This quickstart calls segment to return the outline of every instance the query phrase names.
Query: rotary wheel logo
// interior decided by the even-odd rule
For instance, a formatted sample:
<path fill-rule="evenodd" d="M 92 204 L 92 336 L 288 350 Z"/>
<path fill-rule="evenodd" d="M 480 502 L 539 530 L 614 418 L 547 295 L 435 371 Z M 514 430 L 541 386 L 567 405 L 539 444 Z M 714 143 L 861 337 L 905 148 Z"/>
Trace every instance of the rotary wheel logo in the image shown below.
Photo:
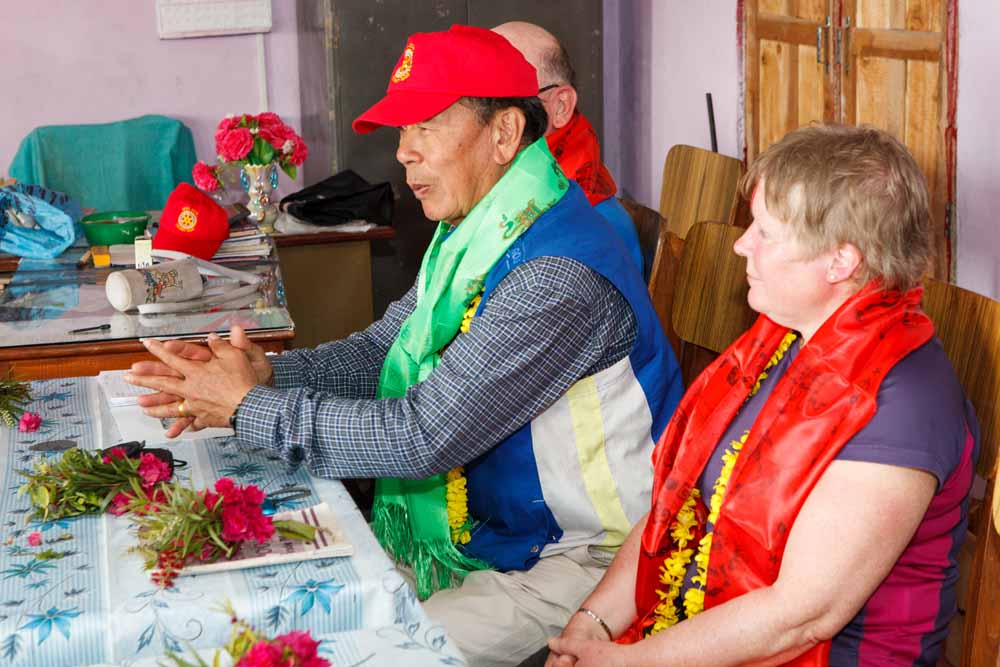
<path fill-rule="evenodd" d="M 390 79 L 394 83 L 399 83 L 408 78 L 411 73 L 413 64 L 414 44 L 411 42 L 406 45 L 403 53 L 402 60 Z"/>
<path fill-rule="evenodd" d="M 198 216 L 196 211 L 189 207 L 183 207 L 181 212 L 178 216 L 177 221 L 177 228 L 182 231 L 187 232 L 193 231 L 197 223 Z"/>

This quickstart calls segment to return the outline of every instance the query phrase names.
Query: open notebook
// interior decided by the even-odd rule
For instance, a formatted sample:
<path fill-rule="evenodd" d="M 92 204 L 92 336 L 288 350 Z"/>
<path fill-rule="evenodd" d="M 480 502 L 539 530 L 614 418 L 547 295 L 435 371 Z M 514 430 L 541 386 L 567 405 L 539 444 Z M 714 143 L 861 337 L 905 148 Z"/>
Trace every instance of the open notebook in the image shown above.
<path fill-rule="evenodd" d="M 301 509 L 282 512 L 275 515 L 274 519 L 296 520 L 324 530 L 317 530 L 316 539 L 309 543 L 282 538 L 276 532 L 271 540 L 263 544 L 251 543 L 244 543 L 232 558 L 220 560 L 212 563 L 185 565 L 180 572 L 180 576 L 218 572 L 307 560 L 345 556 L 350 556 L 353 552 L 353 545 L 346 541 L 339 529 L 334 514 L 326 503 Z"/>

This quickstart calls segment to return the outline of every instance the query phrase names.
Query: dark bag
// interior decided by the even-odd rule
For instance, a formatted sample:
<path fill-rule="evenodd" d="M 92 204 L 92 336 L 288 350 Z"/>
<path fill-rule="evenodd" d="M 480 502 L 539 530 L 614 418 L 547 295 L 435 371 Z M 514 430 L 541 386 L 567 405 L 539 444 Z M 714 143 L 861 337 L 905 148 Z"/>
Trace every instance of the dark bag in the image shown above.
<path fill-rule="evenodd" d="M 392 188 L 388 182 L 373 185 L 351 170 L 344 170 L 335 175 L 283 198 L 279 207 L 296 218 L 315 225 L 330 226 L 357 220 L 363 220 L 379 225 L 391 225 L 394 202 Z"/>
<path fill-rule="evenodd" d="M 174 458 L 171 450 L 160 448 L 145 448 L 145 441 L 132 441 L 122 443 L 103 449 L 101 454 L 108 455 L 112 449 L 121 449 L 127 458 L 140 458 L 143 453 L 148 453 L 153 455 L 169 466 L 171 476 L 173 476 L 174 470 L 188 466 L 186 461 Z"/>

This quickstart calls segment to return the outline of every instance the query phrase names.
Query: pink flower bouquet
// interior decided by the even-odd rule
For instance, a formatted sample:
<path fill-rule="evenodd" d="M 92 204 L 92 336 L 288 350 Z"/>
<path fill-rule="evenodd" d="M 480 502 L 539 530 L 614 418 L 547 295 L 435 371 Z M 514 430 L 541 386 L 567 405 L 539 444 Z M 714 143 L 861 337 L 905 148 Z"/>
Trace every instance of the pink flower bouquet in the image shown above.
<path fill-rule="evenodd" d="M 70 448 L 55 462 L 45 459 L 37 461 L 31 469 L 18 472 L 29 480 L 20 488 L 19 493 L 29 495 L 35 510 L 33 517 L 44 520 L 108 511 L 117 515 L 123 513 L 135 496 L 160 497 L 159 486 L 171 478 L 172 472 L 170 465 L 153 454 L 146 451 L 137 458 L 128 458 L 123 448 L 113 448 L 107 453 Z"/>
<path fill-rule="evenodd" d="M 308 631 L 292 631 L 270 639 L 254 629 L 251 625 L 237 616 L 231 605 L 227 604 L 224 609 L 230 616 L 232 630 L 230 639 L 223 649 L 216 652 L 213 664 L 220 664 L 220 652 L 225 651 L 234 667 L 330 667 L 330 662 L 318 655 L 319 642 L 313 639 Z M 196 662 L 190 662 L 174 653 L 168 653 L 168 657 L 172 662 L 172 667 L 208 667 L 208 663 L 198 657 Z"/>
<path fill-rule="evenodd" d="M 217 190 L 221 185 L 220 170 L 228 165 L 266 165 L 275 162 L 291 179 L 296 177 L 297 167 L 302 165 L 308 154 L 307 146 L 301 137 L 275 113 L 267 112 L 255 115 L 226 116 L 219 124 L 215 135 L 217 164 L 212 166 L 200 161 L 196 162 L 192 174 L 196 186 L 208 192 Z"/>
<path fill-rule="evenodd" d="M 154 583 L 164 588 L 171 586 L 186 563 L 209 562 L 233 556 L 244 542 L 254 541 L 261 545 L 277 532 L 284 537 L 310 542 L 315 538 L 315 528 L 301 522 L 285 520 L 274 520 L 263 513 L 264 494 L 255 485 L 239 486 L 227 477 L 216 482 L 213 490 L 198 491 L 178 484 L 166 485 L 160 489 L 162 495 L 154 498 L 139 494 L 126 505 L 126 510 L 132 512 L 139 543 L 130 550 L 141 555 Z"/>

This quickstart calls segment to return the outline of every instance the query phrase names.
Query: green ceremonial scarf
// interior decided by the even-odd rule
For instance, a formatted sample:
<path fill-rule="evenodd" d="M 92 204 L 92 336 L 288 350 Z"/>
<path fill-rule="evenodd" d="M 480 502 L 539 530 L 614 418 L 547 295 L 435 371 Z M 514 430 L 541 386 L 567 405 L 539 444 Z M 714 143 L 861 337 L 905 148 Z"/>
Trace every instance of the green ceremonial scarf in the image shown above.
<path fill-rule="evenodd" d="M 471 301 L 482 292 L 487 274 L 515 241 L 532 223 L 562 198 L 568 190 L 568 182 L 542 138 L 521 151 L 501 179 L 457 227 L 441 221 L 423 258 L 419 274 L 416 308 L 402 325 L 398 336 L 388 352 L 380 376 L 377 394 L 379 398 L 403 397 L 408 388 L 425 380 L 438 365 L 443 350 L 454 340 Z M 371 526 L 382 545 L 397 561 L 412 566 L 421 600 L 438 588 L 448 588 L 454 574 L 460 578 L 472 570 L 489 569 L 490 565 L 460 553 L 453 544 L 448 521 L 446 494 L 446 475 L 440 474 L 424 480 L 378 479 Z"/>

